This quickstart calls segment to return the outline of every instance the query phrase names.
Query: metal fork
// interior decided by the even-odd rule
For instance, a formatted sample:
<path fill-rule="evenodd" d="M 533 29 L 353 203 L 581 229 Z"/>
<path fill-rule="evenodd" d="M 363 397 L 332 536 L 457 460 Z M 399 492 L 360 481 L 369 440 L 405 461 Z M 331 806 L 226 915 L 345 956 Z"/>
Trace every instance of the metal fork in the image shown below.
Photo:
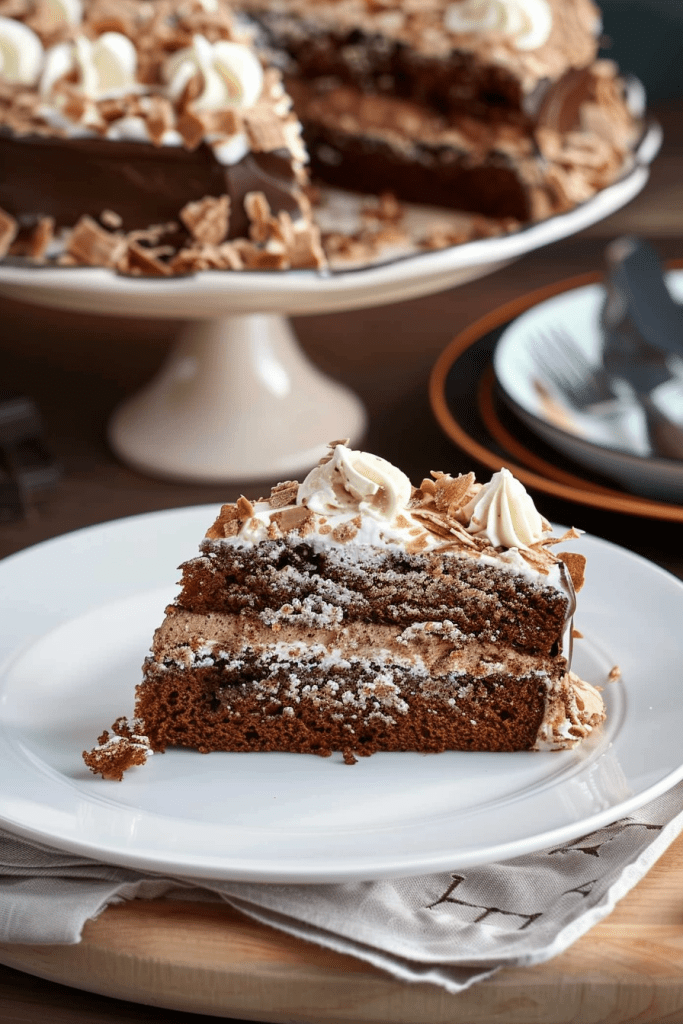
<path fill-rule="evenodd" d="M 618 398 L 619 380 L 627 383 L 644 414 L 648 437 L 653 453 L 662 457 L 683 460 L 683 429 L 665 415 L 651 398 L 654 389 L 672 377 L 659 353 L 658 358 L 646 363 L 635 362 L 628 353 L 621 356 L 612 348 L 606 355 L 607 366 L 593 363 L 573 341 L 569 334 L 560 329 L 553 329 L 537 338 L 534 353 L 535 360 L 544 376 L 566 399 L 577 410 L 599 415 L 599 405 Z"/>
<path fill-rule="evenodd" d="M 577 346 L 569 334 L 558 328 L 551 328 L 535 337 L 533 352 L 534 361 L 547 381 L 553 384 L 556 388 L 576 410 L 582 411 L 592 406 L 615 400 L 617 396 L 613 389 L 611 377 L 601 364 L 591 362 L 588 358 Z"/>

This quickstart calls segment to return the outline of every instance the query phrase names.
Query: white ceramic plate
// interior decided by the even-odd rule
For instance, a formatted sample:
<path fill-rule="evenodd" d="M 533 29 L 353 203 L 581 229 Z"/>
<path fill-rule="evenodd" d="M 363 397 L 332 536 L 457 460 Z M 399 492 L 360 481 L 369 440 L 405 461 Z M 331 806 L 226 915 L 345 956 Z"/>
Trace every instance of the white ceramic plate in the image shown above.
<path fill-rule="evenodd" d="M 506 400 L 527 426 L 557 450 L 581 465 L 617 481 L 628 491 L 683 504 L 683 461 L 652 457 L 649 453 L 644 417 L 635 400 L 626 398 L 604 407 L 604 414 L 599 416 L 574 410 L 563 401 L 561 393 L 548 380 L 543 368 L 543 339 L 559 329 L 582 358 L 597 365 L 600 361 L 601 346 L 600 315 L 604 298 L 603 285 L 595 284 L 564 292 L 530 309 L 516 319 L 503 333 L 495 349 L 493 360 L 496 377 Z M 665 411 L 683 426 L 683 361 L 678 361 L 681 375 L 657 389 L 657 400 Z M 683 303 L 683 271 L 672 271 L 666 277 L 673 298 Z"/>
<path fill-rule="evenodd" d="M 614 663 L 622 667 L 622 681 L 605 687 L 609 722 L 576 752 L 377 754 L 348 767 L 337 754 L 326 760 L 312 755 L 201 753 L 172 749 L 129 772 L 121 783 L 107 782 L 87 772 L 80 755 L 117 716 L 130 712 L 142 662 L 178 575 L 173 568 L 192 554 L 217 508 L 200 507 L 149 514 L 85 529 L 28 549 L 0 563 L 0 615 L 4 664 L 0 672 L 0 823 L 13 831 L 66 850 L 141 869 L 191 876 L 287 882 L 322 882 L 419 874 L 511 857 L 572 839 L 628 813 L 682 779 L 683 583 L 652 564 L 604 541 L 585 536 L 575 545 L 589 557 L 589 573 L 576 622 L 586 638 L 576 643 L 575 668 L 587 679 L 601 685 Z"/>

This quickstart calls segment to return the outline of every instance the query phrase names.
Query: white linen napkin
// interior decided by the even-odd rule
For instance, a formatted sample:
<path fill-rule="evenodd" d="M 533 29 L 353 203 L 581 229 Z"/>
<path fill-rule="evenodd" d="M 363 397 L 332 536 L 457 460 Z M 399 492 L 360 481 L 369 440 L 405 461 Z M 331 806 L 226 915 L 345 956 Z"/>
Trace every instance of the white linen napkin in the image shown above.
<path fill-rule="evenodd" d="M 0 943 L 77 944 L 85 921 L 98 915 L 108 904 L 134 898 L 211 898 L 224 901 L 253 919 L 320 945 L 361 958 L 402 980 L 434 983 L 455 994 L 506 966 L 527 966 L 546 961 L 561 952 L 603 918 L 642 877 L 683 829 L 683 782 L 632 815 L 578 839 L 538 853 L 481 867 L 392 880 L 316 885 L 264 884 L 165 877 L 108 865 L 29 842 L 6 831 L 0 831 Z"/>

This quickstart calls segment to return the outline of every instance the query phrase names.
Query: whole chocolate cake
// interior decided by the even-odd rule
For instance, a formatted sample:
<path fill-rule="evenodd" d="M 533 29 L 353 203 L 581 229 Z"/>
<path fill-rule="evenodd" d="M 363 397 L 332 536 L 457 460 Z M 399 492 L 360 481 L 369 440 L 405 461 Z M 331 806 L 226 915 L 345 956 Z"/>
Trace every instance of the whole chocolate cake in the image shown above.
<path fill-rule="evenodd" d="M 597 59 L 599 17 L 589 0 L 238 0 L 0 0 L 0 253 L 71 264 L 104 265 L 124 273 L 166 276 L 204 269 L 281 269 L 325 266 L 327 254 L 349 248 L 334 230 L 321 240 L 308 188 L 308 151 L 316 179 L 340 188 L 381 197 L 379 216 L 386 221 L 387 197 L 479 215 L 463 229 L 430 231 L 415 244 L 430 248 L 509 230 L 572 208 L 627 172 L 641 127 L 628 108 L 624 86 L 612 62 Z M 392 213 L 387 231 L 397 233 L 397 215 Z"/>
<path fill-rule="evenodd" d="M 552 554 L 550 546 L 571 537 L 555 538 L 521 484 L 505 469 L 481 486 L 471 473 L 454 478 L 439 471 L 414 488 L 402 471 L 375 456 L 337 444 L 301 484 L 287 481 L 275 487 L 268 498 L 225 505 L 202 543 L 200 554 L 183 566 L 182 589 L 156 633 L 137 691 L 133 725 L 121 719 L 84 758 L 93 772 L 119 779 L 126 768 L 143 760 L 146 743 L 155 752 L 173 744 L 208 751 L 285 751 L 326 755 L 340 750 L 347 761 L 379 751 L 550 750 L 574 747 L 605 718 L 599 691 L 569 671 L 567 639 L 585 562 L 581 554 Z"/>

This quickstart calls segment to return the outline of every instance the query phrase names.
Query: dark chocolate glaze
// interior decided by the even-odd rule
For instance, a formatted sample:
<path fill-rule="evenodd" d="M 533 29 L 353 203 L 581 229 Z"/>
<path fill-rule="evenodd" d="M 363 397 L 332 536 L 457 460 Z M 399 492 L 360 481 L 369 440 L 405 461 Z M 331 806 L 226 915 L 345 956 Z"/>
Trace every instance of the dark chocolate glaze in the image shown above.
<path fill-rule="evenodd" d="M 220 164 L 209 146 L 202 144 L 193 152 L 177 147 L 95 138 L 64 139 L 37 135 L 16 137 L 0 129 L 0 207 L 23 224 L 30 224 L 40 217 L 52 216 L 58 228 L 73 226 L 84 213 L 97 219 L 104 210 L 112 210 L 121 217 L 123 230 L 134 230 L 178 220 L 179 212 L 186 203 L 208 196 L 229 195 L 231 202 L 229 238 L 242 237 L 248 234 L 248 222 L 243 203 L 246 192 L 263 191 L 274 211 L 286 210 L 294 217 L 300 216 L 288 154 L 280 153 L 247 154 L 239 163 L 227 166 Z"/>

